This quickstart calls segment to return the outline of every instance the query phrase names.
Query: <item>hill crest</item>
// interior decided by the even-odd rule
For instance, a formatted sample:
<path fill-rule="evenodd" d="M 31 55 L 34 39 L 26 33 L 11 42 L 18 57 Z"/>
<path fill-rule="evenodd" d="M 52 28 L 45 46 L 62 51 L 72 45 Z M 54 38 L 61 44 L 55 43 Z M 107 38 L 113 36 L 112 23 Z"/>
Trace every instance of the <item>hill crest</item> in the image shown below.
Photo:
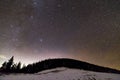
<path fill-rule="evenodd" d="M 24 71 L 30 73 L 36 73 L 44 70 L 51 69 L 59 67 L 64 67 L 68 68 L 81 69 L 90 71 L 101 72 L 112 73 L 116 73 L 120 74 L 120 71 L 118 70 L 106 67 L 104 67 L 93 64 L 86 62 L 73 59 L 65 58 L 58 58 L 56 59 L 49 59 L 41 61 L 36 63 L 30 64 L 26 67 L 22 69 Z"/>

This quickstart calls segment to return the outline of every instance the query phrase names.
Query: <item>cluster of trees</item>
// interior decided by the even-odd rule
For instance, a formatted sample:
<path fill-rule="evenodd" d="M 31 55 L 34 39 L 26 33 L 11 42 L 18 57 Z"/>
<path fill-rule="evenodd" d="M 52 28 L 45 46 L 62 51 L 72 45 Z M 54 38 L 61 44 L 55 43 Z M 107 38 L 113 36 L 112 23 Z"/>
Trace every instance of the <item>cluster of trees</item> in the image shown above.
<path fill-rule="evenodd" d="M 109 68 L 96 65 L 85 62 L 72 59 L 62 58 L 58 59 L 49 59 L 42 61 L 36 63 L 30 64 L 22 69 L 24 72 L 25 73 L 36 73 L 44 70 L 51 69 L 59 67 L 64 67 L 77 69 L 81 69 L 90 71 L 101 72 L 112 73 L 116 73 L 120 74 L 120 71 L 118 70 Z"/>
<path fill-rule="evenodd" d="M 63 58 L 61 59 L 49 59 L 42 61 L 36 63 L 30 64 L 26 66 L 24 65 L 21 69 L 21 63 L 19 62 L 18 64 L 14 64 L 14 57 L 12 57 L 8 62 L 4 62 L 1 68 L 2 73 L 3 72 L 18 73 L 36 73 L 44 70 L 49 69 L 60 67 L 64 67 L 71 68 L 80 69 L 99 72 L 116 73 L 119 73 L 120 75 L 120 71 L 113 69 L 105 67 L 103 67 L 92 64 L 81 61 L 70 59 Z"/>
<path fill-rule="evenodd" d="M 8 61 L 7 63 L 6 61 L 2 64 L 1 71 L 4 72 L 20 72 L 21 68 L 21 62 L 17 63 L 14 63 L 14 56 L 12 56 Z"/>

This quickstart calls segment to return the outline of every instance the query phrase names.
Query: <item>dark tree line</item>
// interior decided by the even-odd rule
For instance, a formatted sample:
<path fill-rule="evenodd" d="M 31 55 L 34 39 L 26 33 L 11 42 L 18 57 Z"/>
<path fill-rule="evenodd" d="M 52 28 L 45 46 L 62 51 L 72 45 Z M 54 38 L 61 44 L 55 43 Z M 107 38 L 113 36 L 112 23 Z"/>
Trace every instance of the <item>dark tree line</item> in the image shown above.
<path fill-rule="evenodd" d="M 60 58 L 62 59 L 49 59 L 42 61 L 27 65 L 28 66 L 23 65 L 22 69 L 21 67 L 21 63 L 20 62 L 17 64 L 14 63 L 13 60 L 14 62 L 14 57 L 12 57 L 8 62 L 4 62 L 1 68 L 2 73 L 3 72 L 18 73 L 36 73 L 44 70 L 60 67 L 64 67 L 77 69 L 81 69 L 86 70 L 99 72 L 114 73 L 119 73 L 120 75 L 120 71 L 118 70 L 113 69 L 105 67 L 103 67 L 92 64 L 85 62 L 72 59 Z"/>
<path fill-rule="evenodd" d="M 14 72 L 20 72 L 21 68 L 21 62 L 17 63 L 19 64 L 15 63 L 14 62 L 14 56 L 13 56 L 7 61 L 9 62 L 5 62 L 2 64 L 1 71 L 2 72 L 9 72 L 7 73 L 11 72 L 9 73 Z"/>
<path fill-rule="evenodd" d="M 92 64 L 85 62 L 72 59 L 60 58 L 62 59 L 49 59 L 42 61 L 36 63 L 30 64 L 27 66 L 23 68 L 22 69 L 24 73 L 36 73 L 44 70 L 51 69 L 59 67 L 64 67 L 68 68 L 81 69 L 90 71 L 101 72 L 112 73 L 116 73 L 120 74 L 120 71 L 118 70 L 105 67 L 103 67 Z"/>

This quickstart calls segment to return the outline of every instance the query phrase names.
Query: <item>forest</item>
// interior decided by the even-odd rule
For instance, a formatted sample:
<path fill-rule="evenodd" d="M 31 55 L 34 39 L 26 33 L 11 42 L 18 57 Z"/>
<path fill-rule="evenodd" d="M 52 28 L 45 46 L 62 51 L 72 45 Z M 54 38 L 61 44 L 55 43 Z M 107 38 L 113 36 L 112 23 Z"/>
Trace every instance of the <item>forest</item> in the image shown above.
<path fill-rule="evenodd" d="M 59 67 L 63 67 L 70 68 L 79 69 L 92 71 L 99 72 L 111 73 L 115 73 L 120 74 L 120 71 L 115 69 L 107 68 L 109 67 L 104 67 L 96 65 L 81 61 L 77 60 L 64 58 L 48 59 L 41 61 L 31 64 L 21 66 L 22 64 L 21 62 L 17 63 L 14 62 L 14 56 L 12 56 L 6 63 L 6 61 L 3 63 L 1 69 L 0 67 L 0 72 L 5 73 L 36 73 L 44 70 L 51 69 Z"/>

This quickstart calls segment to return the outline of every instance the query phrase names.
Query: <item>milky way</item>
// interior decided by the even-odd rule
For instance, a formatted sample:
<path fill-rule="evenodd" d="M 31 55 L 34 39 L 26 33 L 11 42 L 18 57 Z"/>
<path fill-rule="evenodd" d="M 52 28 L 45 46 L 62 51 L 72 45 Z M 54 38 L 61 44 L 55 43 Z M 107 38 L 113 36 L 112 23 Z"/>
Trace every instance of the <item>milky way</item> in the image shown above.
<path fill-rule="evenodd" d="M 30 63 L 49 58 L 59 58 L 63 57 L 76 59 L 85 61 L 93 63 L 99 65 L 120 69 L 120 35 L 120 0 L 0 0 L 0 64 L 9 58 L 14 55 L 16 59 L 15 58 L 16 62 L 20 61 L 27 64 Z"/>

